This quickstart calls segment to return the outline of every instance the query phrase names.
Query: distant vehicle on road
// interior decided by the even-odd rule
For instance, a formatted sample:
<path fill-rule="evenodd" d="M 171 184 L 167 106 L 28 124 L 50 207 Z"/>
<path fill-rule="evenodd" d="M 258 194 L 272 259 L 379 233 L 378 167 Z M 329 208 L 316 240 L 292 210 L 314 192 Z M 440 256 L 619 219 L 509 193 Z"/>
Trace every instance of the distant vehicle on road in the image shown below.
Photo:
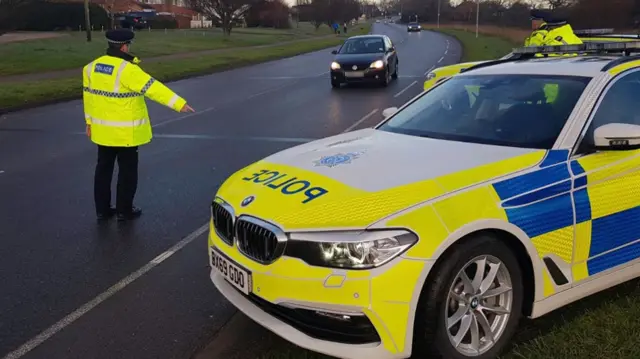
<path fill-rule="evenodd" d="M 335 57 L 330 66 L 330 77 L 332 87 L 336 88 L 340 87 L 343 83 L 356 83 L 369 82 L 378 83 L 386 87 L 393 79 L 397 79 L 398 75 L 398 58 L 396 50 L 390 38 L 385 35 L 359 35 L 347 39 L 343 45 L 337 50 L 332 51 Z"/>
<path fill-rule="evenodd" d="M 127 29 L 137 30 L 144 29 L 148 27 L 148 21 L 144 17 L 140 16 L 135 16 L 125 15 L 117 18 L 120 22 L 120 26 L 123 28 L 129 28 Z"/>
<path fill-rule="evenodd" d="M 407 25 L 407 31 L 409 32 L 413 32 L 415 31 L 420 32 L 421 30 L 421 26 L 419 23 L 415 22 L 412 22 Z"/>
<path fill-rule="evenodd" d="M 208 248 L 213 284 L 229 301 L 256 322 L 289 341 L 310 350 L 345 359 L 456 358 L 495 359 L 507 348 L 523 317 L 537 318 L 579 300 L 640 276 L 640 228 L 635 220 L 640 210 L 640 117 L 635 115 L 640 87 L 640 61 L 630 53 L 640 54 L 640 42 L 612 42 L 551 47 L 527 47 L 513 50 L 512 57 L 478 64 L 420 94 L 401 107 L 383 110 L 384 121 L 374 127 L 324 138 L 276 153 L 236 172 L 221 185 L 212 202 Z M 543 57 L 552 54 L 569 56 Z"/>

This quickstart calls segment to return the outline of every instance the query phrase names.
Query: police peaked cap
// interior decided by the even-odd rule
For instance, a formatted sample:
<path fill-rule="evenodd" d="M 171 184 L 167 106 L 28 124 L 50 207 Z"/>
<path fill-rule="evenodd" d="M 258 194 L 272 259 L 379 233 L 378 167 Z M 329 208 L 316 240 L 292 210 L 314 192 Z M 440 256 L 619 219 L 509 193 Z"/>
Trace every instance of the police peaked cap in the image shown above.
<path fill-rule="evenodd" d="M 532 9 L 530 12 L 530 19 L 533 20 L 544 20 L 551 15 L 550 12 L 543 10 L 536 9 Z"/>
<path fill-rule="evenodd" d="M 131 43 L 135 36 L 134 32 L 130 30 L 126 29 L 115 29 L 113 30 L 108 30 L 105 35 L 109 43 L 118 44 L 127 44 Z"/>
<path fill-rule="evenodd" d="M 549 25 L 563 25 L 567 23 L 568 19 L 565 17 L 563 17 L 545 10 L 533 9 L 530 13 L 531 20 L 542 20 Z"/>

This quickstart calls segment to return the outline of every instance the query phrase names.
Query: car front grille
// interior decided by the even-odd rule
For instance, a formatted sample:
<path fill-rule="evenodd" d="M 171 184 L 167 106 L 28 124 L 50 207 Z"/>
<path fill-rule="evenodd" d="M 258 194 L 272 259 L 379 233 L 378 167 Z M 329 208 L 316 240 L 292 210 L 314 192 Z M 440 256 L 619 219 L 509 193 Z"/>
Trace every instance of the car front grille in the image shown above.
<path fill-rule="evenodd" d="M 235 231 L 238 249 L 246 256 L 253 260 L 263 264 L 269 264 L 276 260 L 284 253 L 285 241 L 277 235 L 276 228 L 266 223 L 252 218 L 240 218 L 236 224 Z"/>
<path fill-rule="evenodd" d="M 346 71 L 362 71 L 368 69 L 370 65 L 370 63 L 365 64 L 359 63 L 345 63 L 340 66 Z M 355 66 L 358 68 L 354 70 L 353 67 L 353 66 Z"/>
<path fill-rule="evenodd" d="M 211 203 L 211 211 L 214 227 L 216 232 L 222 241 L 229 245 L 233 245 L 234 231 L 234 216 L 231 210 L 227 208 L 222 204 L 215 201 Z"/>

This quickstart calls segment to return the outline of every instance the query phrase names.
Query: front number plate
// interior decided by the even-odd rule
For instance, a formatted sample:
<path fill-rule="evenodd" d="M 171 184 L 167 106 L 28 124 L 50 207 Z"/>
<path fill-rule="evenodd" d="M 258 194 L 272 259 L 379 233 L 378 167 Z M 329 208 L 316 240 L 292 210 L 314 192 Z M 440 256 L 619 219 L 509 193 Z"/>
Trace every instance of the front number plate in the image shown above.
<path fill-rule="evenodd" d="M 251 288 L 251 276 L 250 272 L 244 269 L 234 262 L 224 256 L 216 249 L 212 247 L 212 264 L 215 269 L 230 283 L 246 295 L 249 295 Z"/>
<path fill-rule="evenodd" d="M 346 77 L 355 78 L 359 78 L 364 77 L 364 71 L 346 71 L 345 74 Z"/>

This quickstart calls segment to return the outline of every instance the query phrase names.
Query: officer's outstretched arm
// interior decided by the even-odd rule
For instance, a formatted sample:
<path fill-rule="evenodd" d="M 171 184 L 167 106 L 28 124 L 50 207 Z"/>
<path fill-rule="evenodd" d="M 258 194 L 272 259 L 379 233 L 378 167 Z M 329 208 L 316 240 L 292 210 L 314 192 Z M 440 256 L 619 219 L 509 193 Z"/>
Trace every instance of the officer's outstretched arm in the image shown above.
<path fill-rule="evenodd" d="M 184 99 L 175 93 L 159 81 L 153 78 L 138 66 L 133 64 L 127 64 L 123 72 L 121 81 L 123 85 L 132 91 L 139 92 L 154 101 L 171 108 L 176 111 L 179 112 L 186 103 Z"/>
<path fill-rule="evenodd" d="M 83 72 L 83 88 L 88 88 L 89 86 L 89 78 L 87 75 L 87 67 L 90 65 L 86 65 L 83 69 L 82 74 Z M 89 106 L 88 101 L 90 101 L 90 97 L 88 96 L 88 92 L 84 91 L 83 92 L 83 104 L 85 108 Z M 91 125 L 91 121 L 90 116 L 87 115 L 85 110 L 85 119 L 86 125 Z"/>

